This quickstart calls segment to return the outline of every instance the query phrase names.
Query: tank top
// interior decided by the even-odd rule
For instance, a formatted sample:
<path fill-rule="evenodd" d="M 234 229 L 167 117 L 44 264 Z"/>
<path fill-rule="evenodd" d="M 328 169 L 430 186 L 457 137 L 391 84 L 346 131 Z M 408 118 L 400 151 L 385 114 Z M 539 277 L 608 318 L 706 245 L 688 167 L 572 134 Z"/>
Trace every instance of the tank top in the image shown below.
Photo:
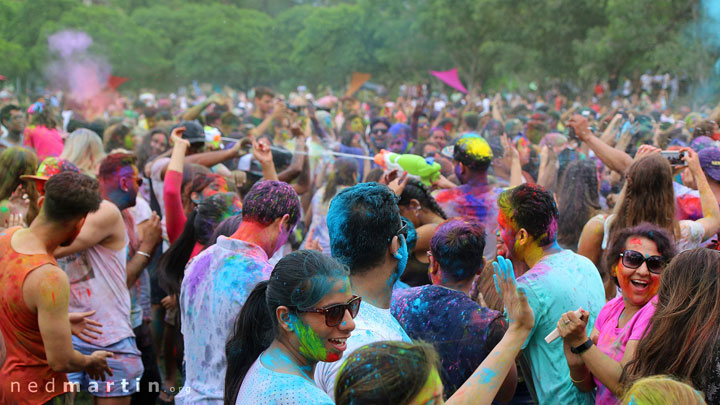
<path fill-rule="evenodd" d="M 127 285 L 127 256 L 128 236 L 125 232 L 125 247 L 116 251 L 107 248 L 100 245 L 96 245 L 84 251 L 59 260 L 61 266 L 67 274 L 70 282 L 70 295 L 69 302 L 70 312 L 76 312 L 97 311 L 90 318 L 103 324 L 102 333 L 93 343 L 101 347 L 106 347 L 128 337 L 134 337 L 130 319 L 131 305 L 130 294 Z"/>
<path fill-rule="evenodd" d="M 23 296 L 23 284 L 28 274 L 46 264 L 58 265 L 53 257 L 46 254 L 27 255 L 16 252 L 11 246 L 11 237 L 20 227 L 0 232 L 0 328 L 4 337 L 7 358 L 0 371 L 0 404 L 30 404 L 45 403 L 54 397 L 63 393 L 67 379 L 65 374 L 54 372 L 48 364 L 36 314 L 26 306 Z"/>

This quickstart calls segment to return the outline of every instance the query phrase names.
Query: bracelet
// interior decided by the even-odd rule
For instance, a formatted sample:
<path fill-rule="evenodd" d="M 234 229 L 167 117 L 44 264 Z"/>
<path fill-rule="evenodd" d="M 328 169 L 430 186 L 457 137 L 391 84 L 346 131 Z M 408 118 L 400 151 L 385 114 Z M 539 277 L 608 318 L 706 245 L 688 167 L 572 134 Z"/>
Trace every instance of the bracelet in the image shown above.
<path fill-rule="evenodd" d="M 590 374 L 589 372 L 580 380 L 575 380 L 572 378 L 572 374 L 570 371 L 569 376 L 570 378 L 573 383 L 581 383 L 585 381 Z"/>
<path fill-rule="evenodd" d="M 151 259 L 152 256 L 148 253 L 141 251 L 137 250 L 139 251 L 136 251 L 136 253 L 146 257 L 146 258 Z"/>
<path fill-rule="evenodd" d="M 592 339 L 587 338 L 589 339 L 582 344 L 576 347 L 571 347 L 570 349 L 572 353 L 577 354 L 581 354 L 588 350 L 594 343 L 593 343 Z"/>

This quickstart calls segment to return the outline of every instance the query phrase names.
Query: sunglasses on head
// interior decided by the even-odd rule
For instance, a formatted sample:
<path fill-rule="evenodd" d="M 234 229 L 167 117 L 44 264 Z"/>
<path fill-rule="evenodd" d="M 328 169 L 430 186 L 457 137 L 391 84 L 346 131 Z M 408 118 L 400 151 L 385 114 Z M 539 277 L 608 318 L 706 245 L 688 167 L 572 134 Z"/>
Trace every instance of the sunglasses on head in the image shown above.
<path fill-rule="evenodd" d="M 328 327 L 334 327 L 339 325 L 342 321 L 347 310 L 353 319 L 358 315 L 361 302 L 361 297 L 357 296 L 353 296 L 346 304 L 337 304 L 322 308 L 297 309 L 297 312 L 302 313 L 317 313 L 324 314 L 325 318 L 325 322 Z"/>
<path fill-rule="evenodd" d="M 665 259 L 661 256 L 653 256 L 645 257 L 642 253 L 632 250 L 627 250 L 620 254 L 623 266 L 630 269 L 637 269 L 644 263 L 646 263 L 647 268 L 651 273 L 660 274 L 665 266 Z"/>
<path fill-rule="evenodd" d="M 378 134 L 384 134 L 388 132 L 388 129 L 382 128 L 376 128 L 371 130 L 371 133 Z"/>

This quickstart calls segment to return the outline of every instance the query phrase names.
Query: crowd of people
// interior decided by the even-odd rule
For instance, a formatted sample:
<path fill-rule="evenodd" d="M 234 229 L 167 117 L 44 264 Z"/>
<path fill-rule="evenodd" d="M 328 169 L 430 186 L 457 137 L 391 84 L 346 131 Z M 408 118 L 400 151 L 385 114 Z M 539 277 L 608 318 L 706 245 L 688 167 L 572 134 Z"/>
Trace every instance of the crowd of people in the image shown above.
<path fill-rule="evenodd" d="M 121 95 L 97 117 L 67 94 L 51 93 L 30 99 L 4 90 L 0 104 L 0 393 L 1 404 L 66 404 L 89 394 L 97 404 L 618 404 L 720 404 L 720 105 L 691 108 L 678 103 L 679 78 L 645 73 L 636 84 L 613 77 L 582 96 L 571 97 L 554 86 L 529 92 L 468 95 L 429 93 L 426 87 L 403 87 L 402 96 L 392 101 L 376 95 L 338 98 L 328 93 L 316 98 L 303 88 L 286 96 L 262 86 L 245 93 Z"/>

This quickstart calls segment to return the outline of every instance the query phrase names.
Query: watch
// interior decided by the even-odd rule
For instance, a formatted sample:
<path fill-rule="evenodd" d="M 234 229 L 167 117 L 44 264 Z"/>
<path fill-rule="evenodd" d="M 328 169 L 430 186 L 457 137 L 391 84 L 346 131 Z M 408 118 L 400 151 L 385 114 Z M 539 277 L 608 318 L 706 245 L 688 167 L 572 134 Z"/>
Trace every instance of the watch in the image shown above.
<path fill-rule="evenodd" d="M 570 349 L 572 353 L 577 354 L 581 354 L 588 350 L 588 349 L 594 344 L 592 340 L 588 338 L 588 340 L 582 344 L 576 347 L 571 347 Z"/>

